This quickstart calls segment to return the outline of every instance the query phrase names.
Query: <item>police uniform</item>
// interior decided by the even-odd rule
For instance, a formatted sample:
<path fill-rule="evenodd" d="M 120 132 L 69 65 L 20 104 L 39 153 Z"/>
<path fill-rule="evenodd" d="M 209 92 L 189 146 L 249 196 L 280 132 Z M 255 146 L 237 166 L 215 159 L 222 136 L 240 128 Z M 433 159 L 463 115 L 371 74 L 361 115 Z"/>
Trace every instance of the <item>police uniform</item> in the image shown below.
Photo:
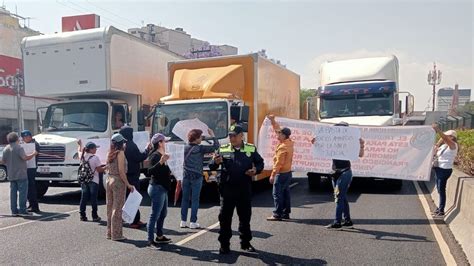
<path fill-rule="evenodd" d="M 223 160 L 222 163 L 221 174 L 219 179 L 220 204 L 221 206 L 219 216 L 220 227 L 219 236 L 219 241 L 221 244 L 221 249 L 225 248 L 229 249 L 232 232 L 231 225 L 234 208 L 236 208 L 239 219 L 239 230 L 241 241 L 241 247 L 244 249 L 249 247 L 252 236 L 250 227 L 251 213 L 251 189 L 252 177 L 245 174 L 245 172 L 253 167 L 257 168 L 255 173 L 259 174 L 264 168 L 264 160 L 258 153 L 256 147 L 252 144 L 244 142 L 240 149 L 236 149 L 230 144 L 221 145 L 218 151 Z M 244 131 L 240 126 L 233 126 L 228 134 L 238 134 Z M 210 170 L 217 170 L 220 166 L 211 162 Z"/>

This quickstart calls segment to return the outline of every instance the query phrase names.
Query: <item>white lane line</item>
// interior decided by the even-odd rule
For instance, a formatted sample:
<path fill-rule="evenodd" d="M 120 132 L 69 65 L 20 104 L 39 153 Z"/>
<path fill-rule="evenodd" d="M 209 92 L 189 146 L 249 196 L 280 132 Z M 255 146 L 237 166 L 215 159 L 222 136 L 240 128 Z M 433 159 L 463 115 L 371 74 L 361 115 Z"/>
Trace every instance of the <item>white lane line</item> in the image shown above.
<path fill-rule="evenodd" d="M 413 181 L 415 187 L 420 201 L 424 210 L 426 217 L 427 217 L 436 240 L 440 248 L 442 254 L 447 265 L 456 265 L 456 262 L 450 250 L 448 245 L 442 235 L 433 218 L 431 217 L 430 210 L 428 202 L 421 189 L 419 186 L 417 181 Z"/>
<path fill-rule="evenodd" d="M 196 238 L 213 229 L 219 226 L 219 222 L 216 223 L 192 235 L 180 241 L 175 244 L 177 246 L 181 246 L 190 241 Z"/>
<path fill-rule="evenodd" d="M 175 244 L 177 246 L 181 246 L 190 241 L 202 235 L 219 226 L 219 222 L 216 222 L 216 223 L 190 236 L 180 241 Z M 290 188 L 292 188 L 299 184 L 300 183 L 296 182 L 290 185 Z"/>
<path fill-rule="evenodd" d="M 67 214 L 71 214 L 75 212 L 78 212 L 78 210 L 72 210 L 72 211 L 60 213 L 54 215 L 48 216 L 42 218 L 21 223 L 1 228 L 0 227 L 0 231 L 4 231 L 5 230 L 10 229 L 21 226 L 45 220 L 57 217 Z"/>

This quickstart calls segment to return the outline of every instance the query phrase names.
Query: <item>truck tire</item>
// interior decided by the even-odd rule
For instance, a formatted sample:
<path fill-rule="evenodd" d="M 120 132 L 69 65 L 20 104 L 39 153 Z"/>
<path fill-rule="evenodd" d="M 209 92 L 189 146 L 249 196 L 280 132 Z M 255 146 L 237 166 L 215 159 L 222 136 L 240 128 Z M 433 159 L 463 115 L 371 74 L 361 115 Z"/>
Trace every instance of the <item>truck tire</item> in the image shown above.
<path fill-rule="evenodd" d="M 0 165 L 0 182 L 6 181 L 7 179 L 7 171 L 6 167 L 2 165 L 1 167 Z"/>
<path fill-rule="evenodd" d="M 307 174 L 308 178 L 308 185 L 310 190 L 312 191 L 316 190 L 320 187 L 321 183 L 321 175 L 316 173 L 309 173 Z"/>
<path fill-rule="evenodd" d="M 37 197 L 38 198 L 42 198 L 46 193 L 49 187 L 49 181 L 36 181 Z"/>

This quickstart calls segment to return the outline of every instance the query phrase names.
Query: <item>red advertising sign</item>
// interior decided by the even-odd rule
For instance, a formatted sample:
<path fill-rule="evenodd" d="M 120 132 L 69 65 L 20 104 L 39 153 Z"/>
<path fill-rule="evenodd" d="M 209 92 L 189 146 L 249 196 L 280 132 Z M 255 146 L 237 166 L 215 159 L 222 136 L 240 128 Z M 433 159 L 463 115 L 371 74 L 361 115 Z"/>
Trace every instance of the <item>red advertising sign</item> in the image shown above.
<path fill-rule="evenodd" d="M 95 14 L 89 14 L 85 15 L 80 15 L 74 16 L 62 17 L 62 32 L 76 31 L 80 30 L 98 28 L 100 27 L 100 16 L 99 16 Z"/>
<path fill-rule="evenodd" d="M 22 72 L 22 60 L 20 59 L 2 55 L 0 55 L 0 94 L 16 95 L 15 89 L 17 84 L 16 81 L 15 76 L 18 72 Z M 22 79 L 20 79 L 20 84 L 22 83 Z"/>

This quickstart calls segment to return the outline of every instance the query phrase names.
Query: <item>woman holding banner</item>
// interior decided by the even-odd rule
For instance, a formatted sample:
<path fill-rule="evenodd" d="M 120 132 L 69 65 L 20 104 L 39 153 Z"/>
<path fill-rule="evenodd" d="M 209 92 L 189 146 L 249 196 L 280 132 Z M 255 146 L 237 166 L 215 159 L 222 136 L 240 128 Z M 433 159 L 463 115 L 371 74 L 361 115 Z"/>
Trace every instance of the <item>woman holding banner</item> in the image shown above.
<path fill-rule="evenodd" d="M 336 211 L 335 218 L 334 222 L 325 227 L 328 229 L 339 229 L 343 227 L 347 227 L 349 228 L 353 227 L 353 223 L 350 217 L 350 210 L 347 195 L 348 190 L 352 181 L 351 161 L 347 160 L 337 160 L 333 159 L 332 168 L 334 172 L 332 176 L 332 181 L 336 206 Z M 360 144 L 359 157 L 363 157 L 364 153 L 364 140 L 359 139 Z M 340 122 L 334 125 L 337 126 L 350 126 L 345 122 Z M 314 137 L 311 142 L 314 144 L 316 139 Z M 344 216 L 344 220 L 342 219 Z"/>
<path fill-rule="evenodd" d="M 188 134 L 188 143 L 185 147 L 184 151 L 185 155 L 184 162 L 184 175 L 182 183 L 182 190 L 183 190 L 181 206 L 181 218 L 180 227 L 183 228 L 187 227 L 187 219 L 189 203 L 191 197 L 191 216 L 189 228 L 194 229 L 200 228 L 200 226 L 197 222 L 197 216 L 199 205 L 200 192 L 202 187 L 203 177 L 203 166 L 204 154 L 212 153 L 219 149 L 219 140 L 216 138 L 212 129 L 208 129 L 208 133 L 213 139 L 213 146 L 200 145 L 203 139 L 202 130 L 198 129 L 192 129 Z"/>
<path fill-rule="evenodd" d="M 443 217 L 445 214 L 444 210 L 446 201 L 446 188 L 447 182 L 452 173 L 454 161 L 458 151 L 457 137 L 457 133 L 453 130 L 449 130 L 445 132 L 442 132 L 437 124 L 433 124 L 432 127 L 440 137 L 439 140 L 435 146 L 436 152 L 435 157 L 433 161 L 433 169 L 435 174 L 436 180 L 436 184 L 439 195 L 439 204 L 437 209 L 433 213 L 433 217 Z"/>

